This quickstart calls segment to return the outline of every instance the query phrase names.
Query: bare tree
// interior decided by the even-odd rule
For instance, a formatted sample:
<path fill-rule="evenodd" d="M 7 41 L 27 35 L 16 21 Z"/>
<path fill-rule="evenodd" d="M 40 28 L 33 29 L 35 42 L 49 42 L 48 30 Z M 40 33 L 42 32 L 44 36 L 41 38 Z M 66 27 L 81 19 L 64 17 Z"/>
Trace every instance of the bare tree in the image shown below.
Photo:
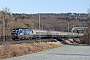
<path fill-rule="evenodd" d="M 85 34 L 84 35 L 81 40 L 81 43 L 90 45 L 90 22 L 87 22 L 87 25 L 88 27 Z M 88 13 L 88 20 L 90 20 L 90 6 L 89 4 Z"/>
<path fill-rule="evenodd" d="M 2 27 L 3 25 L 2 30 L 4 30 L 4 34 L 5 36 L 10 35 L 10 31 L 9 33 L 10 29 L 10 26 L 9 28 L 8 23 L 9 23 L 13 20 L 13 16 L 9 8 L 6 7 L 4 8 L 0 11 L 0 20 Z M 4 24 L 5 24 L 5 25 L 4 26 Z"/>
<path fill-rule="evenodd" d="M 5 22 L 6 24 L 10 22 L 12 19 L 13 21 L 13 16 L 9 8 L 6 7 L 2 9 L 0 13 L 0 17 L 2 20 L 3 16 L 5 18 Z"/>

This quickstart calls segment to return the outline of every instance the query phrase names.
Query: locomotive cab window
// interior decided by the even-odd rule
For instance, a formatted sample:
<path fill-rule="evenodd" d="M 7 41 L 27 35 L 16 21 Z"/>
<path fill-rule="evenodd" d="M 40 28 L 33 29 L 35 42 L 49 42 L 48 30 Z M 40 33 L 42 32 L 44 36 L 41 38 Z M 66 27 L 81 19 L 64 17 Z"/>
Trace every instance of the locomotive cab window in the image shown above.
<path fill-rule="evenodd" d="M 20 30 L 20 33 L 22 33 L 22 30 Z"/>
<path fill-rule="evenodd" d="M 12 30 L 12 33 L 18 33 L 18 30 Z"/>

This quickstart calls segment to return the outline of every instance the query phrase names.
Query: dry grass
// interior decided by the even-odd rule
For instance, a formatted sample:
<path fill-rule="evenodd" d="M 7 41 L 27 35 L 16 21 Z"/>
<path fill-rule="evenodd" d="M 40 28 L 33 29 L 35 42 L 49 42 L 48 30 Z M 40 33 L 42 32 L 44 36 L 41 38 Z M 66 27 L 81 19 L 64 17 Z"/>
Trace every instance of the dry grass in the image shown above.
<path fill-rule="evenodd" d="M 64 43 L 68 44 L 72 44 L 73 43 L 68 40 L 64 40 Z"/>
<path fill-rule="evenodd" d="M 79 44 L 75 41 L 69 40 L 64 40 L 63 42 L 67 44 Z"/>
<path fill-rule="evenodd" d="M 8 58 L 12 57 L 19 56 L 27 54 L 29 54 L 41 51 L 53 48 L 55 48 L 63 45 L 59 42 L 50 42 L 44 43 L 46 42 L 42 42 L 40 43 L 30 43 L 26 44 L 26 43 L 21 44 L 17 44 L 11 45 L 10 44 L 6 45 L 1 45 L 0 48 L 0 59 L 4 58 Z"/>

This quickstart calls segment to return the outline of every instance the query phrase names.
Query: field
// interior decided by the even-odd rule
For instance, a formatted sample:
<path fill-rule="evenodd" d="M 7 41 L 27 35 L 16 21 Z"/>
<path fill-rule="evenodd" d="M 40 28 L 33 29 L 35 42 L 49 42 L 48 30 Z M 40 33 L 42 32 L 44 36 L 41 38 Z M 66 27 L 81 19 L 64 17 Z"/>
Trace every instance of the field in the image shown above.
<path fill-rule="evenodd" d="M 0 59 L 7 58 L 16 57 L 17 56 L 21 56 L 26 54 L 30 54 L 41 51 L 50 49 L 62 46 L 63 45 L 59 42 L 40 42 L 38 43 L 29 43 L 25 44 L 27 43 L 17 44 L 10 44 L 0 45 Z"/>

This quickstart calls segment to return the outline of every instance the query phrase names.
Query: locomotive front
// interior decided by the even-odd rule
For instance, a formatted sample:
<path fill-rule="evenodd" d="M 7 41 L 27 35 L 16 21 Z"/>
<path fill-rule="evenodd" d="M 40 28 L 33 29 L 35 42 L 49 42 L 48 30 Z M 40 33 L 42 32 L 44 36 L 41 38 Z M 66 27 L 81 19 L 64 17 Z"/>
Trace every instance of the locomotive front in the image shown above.
<path fill-rule="evenodd" d="M 12 29 L 12 33 L 11 33 L 13 41 L 15 39 L 16 39 L 20 38 L 18 37 L 18 33 L 19 29 Z"/>

